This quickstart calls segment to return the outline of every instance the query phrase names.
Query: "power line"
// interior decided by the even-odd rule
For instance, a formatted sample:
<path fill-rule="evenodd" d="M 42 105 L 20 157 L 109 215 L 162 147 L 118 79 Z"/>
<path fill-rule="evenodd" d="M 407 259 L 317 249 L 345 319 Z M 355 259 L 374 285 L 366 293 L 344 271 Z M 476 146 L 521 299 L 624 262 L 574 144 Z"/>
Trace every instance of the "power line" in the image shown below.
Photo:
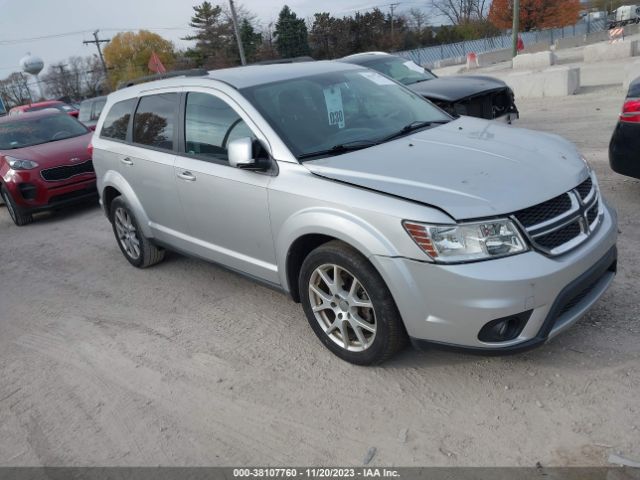
<path fill-rule="evenodd" d="M 0 40 L 0 45 L 10 45 L 33 42 L 43 40 L 88 34 L 94 32 L 91 30 L 80 30 L 78 31 L 72 31 L 33 37 Z M 127 28 L 102 28 L 101 31 L 121 31 L 144 30 L 154 31 L 155 30 L 189 30 L 189 27 L 129 27 Z"/>

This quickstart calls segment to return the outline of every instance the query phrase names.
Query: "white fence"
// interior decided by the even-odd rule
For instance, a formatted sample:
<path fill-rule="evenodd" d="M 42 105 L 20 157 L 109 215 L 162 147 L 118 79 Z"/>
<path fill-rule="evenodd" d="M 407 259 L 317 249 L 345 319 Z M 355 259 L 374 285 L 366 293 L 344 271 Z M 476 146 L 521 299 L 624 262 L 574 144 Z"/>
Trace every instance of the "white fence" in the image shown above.
<path fill-rule="evenodd" d="M 396 55 L 412 60 L 419 65 L 432 66 L 438 61 L 453 58 L 464 58 L 469 53 L 483 53 L 511 47 L 513 39 L 509 33 L 501 36 L 428 47 L 411 50 L 395 52 Z M 562 28 L 539 31 L 525 32 L 521 34 L 525 46 L 545 42 L 551 45 L 558 39 L 582 36 L 592 33 L 606 30 L 608 23 L 606 19 L 590 21 L 589 23 L 582 22 L 575 25 Z"/>

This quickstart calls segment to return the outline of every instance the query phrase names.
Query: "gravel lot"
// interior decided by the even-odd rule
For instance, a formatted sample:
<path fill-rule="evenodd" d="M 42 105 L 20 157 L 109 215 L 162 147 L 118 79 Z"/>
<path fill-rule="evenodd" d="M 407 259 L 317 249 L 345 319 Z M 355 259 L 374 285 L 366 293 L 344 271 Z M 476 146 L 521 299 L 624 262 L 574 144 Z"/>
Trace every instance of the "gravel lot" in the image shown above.
<path fill-rule="evenodd" d="M 621 88 L 600 88 L 570 98 L 520 101 L 521 126 L 559 133 L 578 144 L 598 172 L 603 192 L 620 214 L 620 272 L 612 288 L 581 323 L 543 347 L 519 356 L 483 357 L 437 351 L 419 352 L 410 349 L 379 368 L 359 368 L 340 361 L 320 345 L 304 318 L 302 309 L 283 295 L 204 262 L 173 254 L 161 265 L 145 271 L 131 268 L 118 250 L 109 225 L 98 208 L 91 206 L 40 218 L 32 226 L 15 228 L 4 207 L 0 207 L 0 242 L 4 251 L 0 269 L 0 465 L 235 465 L 239 464 L 300 465 L 361 465 L 371 447 L 376 449 L 371 465 L 549 465 L 607 465 L 608 454 L 618 451 L 631 458 L 640 459 L 640 303 L 640 264 L 637 253 L 640 249 L 640 182 L 613 174 L 608 167 L 606 149 L 623 97 Z"/>

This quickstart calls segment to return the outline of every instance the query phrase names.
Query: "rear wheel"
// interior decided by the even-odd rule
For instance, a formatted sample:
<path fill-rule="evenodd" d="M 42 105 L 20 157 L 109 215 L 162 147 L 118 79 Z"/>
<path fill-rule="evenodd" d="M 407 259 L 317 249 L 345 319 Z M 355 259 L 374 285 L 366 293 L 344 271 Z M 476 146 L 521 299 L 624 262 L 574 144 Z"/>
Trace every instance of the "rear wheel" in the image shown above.
<path fill-rule="evenodd" d="M 304 310 L 310 325 L 323 344 L 339 357 L 349 362 L 360 365 L 378 364 L 386 360 L 402 349 L 407 344 L 407 334 L 394 301 L 384 281 L 367 259 L 354 249 L 339 241 L 332 241 L 319 247 L 308 255 L 303 264 L 299 280 L 299 290 Z"/>
<path fill-rule="evenodd" d="M 140 268 L 146 268 L 156 264 L 163 260 L 165 254 L 165 250 L 157 247 L 153 244 L 144 236 L 134 215 L 130 207 L 122 197 L 118 197 L 111 203 L 111 216 L 113 229 L 116 239 L 121 250 L 126 259 L 134 266 Z"/>
<path fill-rule="evenodd" d="M 24 214 L 19 211 L 13 200 L 11 196 L 6 189 L 2 186 L 0 193 L 6 206 L 12 220 L 18 226 L 23 226 L 28 224 L 33 221 L 33 216 L 30 214 Z"/>

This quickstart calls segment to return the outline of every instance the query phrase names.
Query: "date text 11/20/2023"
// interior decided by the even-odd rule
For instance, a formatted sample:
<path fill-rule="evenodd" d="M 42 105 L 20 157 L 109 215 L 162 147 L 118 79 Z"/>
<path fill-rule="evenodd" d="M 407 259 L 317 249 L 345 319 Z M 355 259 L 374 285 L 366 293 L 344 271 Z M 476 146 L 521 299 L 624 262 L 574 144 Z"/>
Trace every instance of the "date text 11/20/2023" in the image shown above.
<path fill-rule="evenodd" d="M 385 468 L 307 468 L 303 469 L 291 468 L 240 468 L 233 470 L 233 476 L 239 478 L 243 477 L 252 478 L 359 478 L 396 478 L 400 476 L 397 470 Z"/>

